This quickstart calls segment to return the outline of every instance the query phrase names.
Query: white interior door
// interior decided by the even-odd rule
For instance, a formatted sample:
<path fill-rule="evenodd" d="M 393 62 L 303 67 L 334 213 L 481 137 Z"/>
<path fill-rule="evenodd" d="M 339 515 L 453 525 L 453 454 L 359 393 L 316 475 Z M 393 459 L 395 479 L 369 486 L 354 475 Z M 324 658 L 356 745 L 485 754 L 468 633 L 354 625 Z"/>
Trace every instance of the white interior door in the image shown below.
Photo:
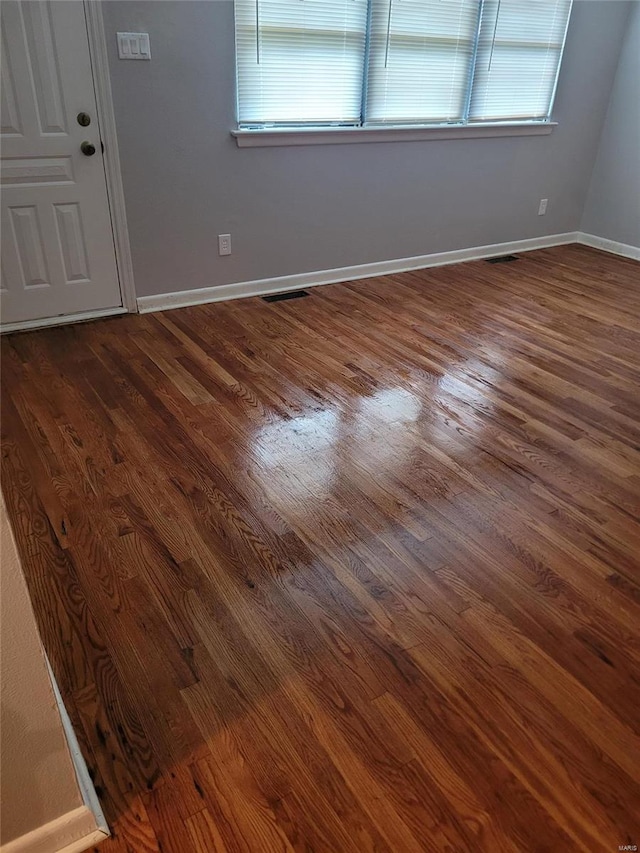
<path fill-rule="evenodd" d="M 122 305 L 116 265 L 83 2 L 76 0 L 1 0 L 0 11 L 2 21 L 1 178 L 2 274 L 0 298 L 3 325 L 114 308 Z M 89 126 L 79 124 L 78 115 L 85 112 L 90 118 Z"/>

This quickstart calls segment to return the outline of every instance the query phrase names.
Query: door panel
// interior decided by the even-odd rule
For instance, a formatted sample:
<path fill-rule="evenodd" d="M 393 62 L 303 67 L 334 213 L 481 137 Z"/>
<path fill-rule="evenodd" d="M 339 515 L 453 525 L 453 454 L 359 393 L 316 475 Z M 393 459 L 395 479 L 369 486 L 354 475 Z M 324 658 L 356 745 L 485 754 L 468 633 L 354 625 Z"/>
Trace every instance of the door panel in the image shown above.
<path fill-rule="evenodd" d="M 23 132 L 18 112 L 16 96 L 12 73 L 10 70 L 7 35 L 3 25 L 2 30 L 1 78 L 2 84 L 0 88 L 1 93 L 0 110 L 1 125 L 0 129 L 3 139 L 12 136 L 21 136 Z"/>
<path fill-rule="evenodd" d="M 75 0 L 4 0 L 0 5 L 2 21 L 2 114 L 0 175 L 2 198 L 2 320 L 4 324 L 119 307 L 122 303 L 118 281 L 83 5 Z M 79 111 L 91 115 L 91 124 L 84 128 L 76 122 Z M 80 147 L 84 141 L 94 144 L 94 156 L 83 155 Z"/>
<path fill-rule="evenodd" d="M 11 237 L 13 238 L 15 251 L 19 262 L 21 284 L 24 289 L 35 287 L 50 287 L 50 278 L 45 262 L 45 251 L 37 207 L 33 206 L 9 207 L 11 218 Z"/>
<path fill-rule="evenodd" d="M 20 4 L 22 24 L 31 70 L 31 90 L 29 94 L 35 105 L 40 134 L 66 134 L 66 123 L 62 88 L 57 61 L 57 52 L 53 32 L 52 8 L 50 4 L 33 0 Z"/>
<path fill-rule="evenodd" d="M 90 282 L 90 276 L 79 206 L 76 202 L 72 204 L 54 204 L 58 229 L 58 236 L 65 275 L 65 280 L 68 285 L 74 281 Z"/>

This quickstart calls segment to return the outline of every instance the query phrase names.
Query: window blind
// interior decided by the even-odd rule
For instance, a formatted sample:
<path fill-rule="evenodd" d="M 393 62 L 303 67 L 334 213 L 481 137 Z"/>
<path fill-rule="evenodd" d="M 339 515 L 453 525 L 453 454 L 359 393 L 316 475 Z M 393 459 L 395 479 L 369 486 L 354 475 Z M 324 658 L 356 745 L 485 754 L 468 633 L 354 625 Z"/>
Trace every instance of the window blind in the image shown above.
<path fill-rule="evenodd" d="M 460 121 L 465 115 L 480 5 L 476 0 L 372 0 L 367 90 L 365 119 L 368 124 L 430 123 Z"/>
<path fill-rule="evenodd" d="M 355 0 L 235 0 L 238 119 L 240 127 L 349 125 L 366 126 L 548 120 L 555 89 L 572 0 Z"/>
<path fill-rule="evenodd" d="M 570 0 L 484 0 L 469 117 L 469 121 L 531 120 L 548 118 L 559 68 L 571 6 Z"/>
<path fill-rule="evenodd" d="M 240 125 L 266 124 L 285 125 L 359 124 L 361 119 L 363 69 L 364 65 L 368 11 L 368 0 L 235 0 L 236 30 L 238 117 Z"/>

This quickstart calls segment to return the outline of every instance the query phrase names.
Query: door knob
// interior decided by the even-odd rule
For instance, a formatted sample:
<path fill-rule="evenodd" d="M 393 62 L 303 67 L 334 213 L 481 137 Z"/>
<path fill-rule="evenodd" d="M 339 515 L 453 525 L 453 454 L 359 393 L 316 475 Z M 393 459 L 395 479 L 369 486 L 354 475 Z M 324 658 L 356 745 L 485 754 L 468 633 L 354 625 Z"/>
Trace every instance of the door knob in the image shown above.
<path fill-rule="evenodd" d="M 85 112 L 79 112 L 77 118 L 78 124 L 84 127 L 89 126 L 91 122 L 91 118 L 89 114 Z"/>
<path fill-rule="evenodd" d="M 80 146 L 82 153 L 86 156 L 94 156 L 96 149 L 94 144 L 88 141 L 83 141 Z"/>

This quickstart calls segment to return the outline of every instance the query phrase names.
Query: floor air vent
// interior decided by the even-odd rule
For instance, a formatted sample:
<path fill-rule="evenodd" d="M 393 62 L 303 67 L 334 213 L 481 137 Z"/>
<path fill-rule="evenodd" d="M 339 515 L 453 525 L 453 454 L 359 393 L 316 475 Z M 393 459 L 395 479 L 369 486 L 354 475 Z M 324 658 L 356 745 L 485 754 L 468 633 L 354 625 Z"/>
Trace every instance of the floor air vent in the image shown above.
<path fill-rule="evenodd" d="M 506 263 L 519 260 L 517 256 L 509 254 L 509 255 L 500 256 L 487 259 L 486 260 L 487 263 L 496 264 L 502 263 Z"/>
<path fill-rule="evenodd" d="M 298 291 L 293 291 L 269 295 L 262 297 L 265 302 L 274 302 L 299 298 L 309 296 L 308 292 L 304 290 L 296 290 Z"/>

